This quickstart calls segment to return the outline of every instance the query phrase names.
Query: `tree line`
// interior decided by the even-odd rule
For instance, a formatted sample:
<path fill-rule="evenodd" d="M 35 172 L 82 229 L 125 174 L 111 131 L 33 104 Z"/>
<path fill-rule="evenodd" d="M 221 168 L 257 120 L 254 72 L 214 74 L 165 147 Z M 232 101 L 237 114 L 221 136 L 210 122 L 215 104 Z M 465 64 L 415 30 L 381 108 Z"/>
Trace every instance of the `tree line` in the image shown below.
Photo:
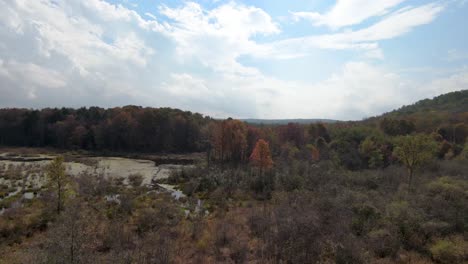
<path fill-rule="evenodd" d="M 365 125 L 359 123 L 317 124 L 304 125 L 292 123 L 278 126 L 250 126 L 238 120 L 229 119 L 211 124 L 209 159 L 218 163 L 237 166 L 249 163 L 261 173 L 259 187 L 263 188 L 268 180 L 263 174 L 273 168 L 279 169 L 288 167 L 299 162 L 306 162 L 310 165 L 322 162 L 331 162 L 334 166 L 353 171 L 358 171 L 366 169 L 384 169 L 390 165 L 401 164 L 407 169 L 408 192 L 412 190 L 412 184 L 415 173 L 422 167 L 431 163 L 433 159 L 448 160 L 466 158 L 468 153 L 468 126 L 463 123 L 442 126 L 429 133 L 422 133 L 411 120 L 383 118 L 377 126 Z"/>
<path fill-rule="evenodd" d="M 68 108 L 48 108 L 40 110 L 18 109 L 0 109 L 0 145 L 9 146 L 44 147 L 53 147 L 63 149 L 81 149 L 97 151 L 127 151 L 150 152 L 191 152 L 203 150 L 205 142 L 203 130 L 212 119 L 195 113 L 168 108 L 146 108 L 135 106 L 126 106 L 107 109 L 96 107 L 74 109 Z"/>
<path fill-rule="evenodd" d="M 374 122 L 339 122 L 331 124 L 304 124 L 290 123 L 286 125 L 251 125 L 236 119 L 216 120 L 199 114 L 168 108 L 146 108 L 135 106 L 106 109 L 95 107 L 74 109 L 62 108 L 36 110 L 20 109 L 0 109 L 0 146 L 53 147 L 63 149 L 82 149 L 94 151 L 179 153 L 184 152 L 207 151 L 209 161 L 235 165 L 249 163 L 255 146 L 259 140 L 264 140 L 268 147 L 273 161 L 277 163 L 290 163 L 296 160 L 315 162 L 329 160 L 349 170 L 384 168 L 396 162 L 395 149 L 399 137 L 407 135 L 425 134 L 433 141 L 435 155 L 441 159 L 451 159 L 463 153 L 468 132 L 468 126 L 459 119 L 433 127 L 429 131 L 427 126 L 420 126 L 418 120 L 406 118 L 394 118 L 386 117 Z"/>

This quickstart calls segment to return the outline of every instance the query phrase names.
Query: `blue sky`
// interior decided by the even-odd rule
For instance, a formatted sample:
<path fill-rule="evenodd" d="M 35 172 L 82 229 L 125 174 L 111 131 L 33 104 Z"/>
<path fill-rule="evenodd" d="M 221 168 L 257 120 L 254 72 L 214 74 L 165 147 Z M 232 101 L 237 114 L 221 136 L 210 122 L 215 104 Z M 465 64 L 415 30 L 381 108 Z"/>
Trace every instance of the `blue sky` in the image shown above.
<path fill-rule="evenodd" d="M 466 33 L 468 0 L 431 1 L 387 0 L 288 1 L 278 0 L 227 1 L 219 0 L 179 1 L 131 0 L 2 0 L 0 7 L 0 107 L 21 107 L 36 108 L 62 106 L 76 107 L 97 105 L 104 107 L 121 106 L 131 104 L 156 107 L 174 107 L 218 117 L 254 118 L 326 118 L 354 120 L 382 113 L 412 102 L 444 93 L 468 88 L 468 37 Z"/>

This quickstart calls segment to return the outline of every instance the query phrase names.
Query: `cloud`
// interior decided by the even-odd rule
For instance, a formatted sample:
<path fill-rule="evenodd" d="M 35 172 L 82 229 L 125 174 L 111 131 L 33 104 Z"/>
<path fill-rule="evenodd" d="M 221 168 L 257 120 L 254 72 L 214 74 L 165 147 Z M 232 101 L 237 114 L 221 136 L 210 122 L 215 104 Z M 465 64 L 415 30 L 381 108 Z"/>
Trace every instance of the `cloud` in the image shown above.
<path fill-rule="evenodd" d="M 329 11 L 324 14 L 322 14 L 315 12 L 292 12 L 293 17 L 296 21 L 302 19 L 310 21 L 316 26 L 327 26 L 331 28 L 336 29 L 346 26 L 356 25 L 370 18 L 387 14 L 393 7 L 397 6 L 405 0 L 389 0 L 385 1 L 365 0 L 338 0 L 334 6 Z"/>
<path fill-rule="evenodd" d="M 230 3 L 208 11 L 203 9 L 198 3 L 188 2 L 180 8 L 171 8 L 164 6 L 160 8 L 160 12 L 172 21 L 165 32 L 168 37 L 174 40 L 177 46 L 177 54 L 180 60 L 194 58 L 198 60 L 206 66 L 220 72 L 236 74 L 257 74 L 256 69 L 246 67 L 238 63 L 236 59 L 243 54 L 253 54 L 262 47 L 251 39 L 257 35 L 268 35 L 280 33 L 280 29 L 266 12 L 259 8 Z"/>
<path fill-rule="evenodd" d="M 188 108 L 192 111 L 196 111 L 209 114 L 216 117 L 233 117 L 250 116 L 257 111 L 255 98 L 256 90 L 250 90 L 251 95 L 245 96 L 249 92 L 247 87 L 237 85 L 240 79 L 236 78 L 230 80 L 226 79 L 206 79 L 187 73 L 172 74 L 170 79 L 162 84 L 163 91 L 171 96 L 167 99 L 170 103 L 171 107 Z M 220 88 L 220 83 L 223 83 L 223 89 Z"/>
<path fill-rule="evenodd" d="M 59 88 L 67 85 L 63 77 L 59 72 L 47 69 L 42 67 L 35 64 L 29 63 L 25 64 L 14 61 L 4 62 L 0 60 L 0 74 L 9 79 L 16 82 L 19 81 L 23 81 L 28 86 L 34 87 L 38 86 L 50 88 Z"/>
<path fill-rule="evenodd" d="M 19 106 L 71 105 L 75 106 L 95 104 L 107 106 L 124 102 L 135 102 L 133 98 L 140 96 L 141 92 L 133 89 L 139 78 L 138 72 L 143 71 L 156 53 L 156 49 L 148 44 L 145 39 L 145 32 L 155 32 L 148 26 L 157 22 L 145 21 L 134 12 L 119 6 L 114 6 L 105 2 L 93 0 L 75 1 L 58 0 L 54 1 L 35 1 L 8 0 L 0 2 L 0 57 L 3 75 L 0 76 L 0 81 L 2 92 L 9 90 L 9 96 L 15 100 L 2 100 L 0 106 L 15 104 Z M 59 86 L 62 88 L 53 90 L 48 88 Z"/>
<path fill-rule="evenodd" d="M 73 9 L 83 7 L 93 15 L 103 21 L 109 22 L 122 21 L 138 25 L 142 29 L 154 31 L 158 32 L 163 30 L 163 26 L 156 21 L 155 19 L 151 20 L 146 20 L 141 17 L 137 12 L 129 9 L 121 5 L 114 5 L 102 0 L 85 0 L 81 1 L 68 1 Z"/>
<path fill-rule="evenodd" d="M 66 85 L 65 79 L 63 77 L 59 72 L 47 69 L 32 63 L 27 63 L 25 64 L 12 61 L 5 62 L 0 59 L 0 80 L 2 80 L 2 95 L 0 100 L 0 104 L 8 104 L 17 101 L 18 96 L 30 99 L 36 99 L 36 90 L 39 88 L 52 90 L 61 88 Z"/>
<path fill-rule="evenodd" d="M 401 36 L 411 31 L 415 27 L 427 24 L 433 21 L 444 8 L 441 4 L 431 3 L 417 7 L 406 7 L 390 14 L 371 26 L 356 31 L 350 30 L 338 33 L 309 36 L 282 40 L 268 44 L 270 47 L 271 54 L 264 54 L 269 56 L 273 55 L 279 58 L 285 58 L 308 55 L 308 51 L 316 48 L 340 50 L 363 50 L 367 56 L 375 58 L 383 58 L 383 54 L 378 45 L 379 41 L 391 39 Z"/>
<path fill-rule="evenodd" d="M 154 15 L 148 12 L 146 12 L 145 15 L 153 19 L 153 20 L 157 20 L 157 17 Z"/>
<path fill-rule="evenodd" d="M 257 116 L 264 118 L 327 118 L 345 120 L 353 120 L 376 115 L 392 110 L 401 106 L 411 104 L 420 99 L 433 97 L 444 93 L 466 89 L 468 85 L 468 68 L 462 68 L 456 73 L 443 77 L 421 81 L 412 80 L 384 67 L 363 61 L 352 61 L 342 65 L 344 66 L 326 79 L 312 83 L 282 81 L 274 78 L 264 77 L 251 78 L 232 83 L 233 86 L 241 85 L 250 90 L 250 96 L 255 97 L 257 108 Z"/>
<path fill-rule="evenodd" d="M 284 118 L 303 117 L 316 118 L 320 117 L 346 120 L 353 119 L 357 116 L 361 117 L 376 114 L 388 110 L 405 102 L 402 91 L 407 87 L 405 81 L 396 74 L 371 64 L 361 61 L 347 62 L 343 67 L 329 77 L 321 81 L 309 84 L 305 83 L 283 82 L 276 80 L 269 80 L 270 84 L 267 86 L 274 91 L 265 102 L 269 102 L 262 108 L 258 110 L 262 117 L 274 118 L 279 113 Z"/>
<path fill-rule="evenodd" d="M 225 78 L 221 79 L 224 89 L 219 89 L 220 80 L 206 80 L 186 73 L 172 76 L 171 82 L 165 84 L 165 90 L 183 98 L 177 103 L 184 105 L 189 105 L 198 111 L 208 111 L 218 117 L 227 117 L 232 116 L 242 118 L 253 117 L 252 112 L 258 118 L 327 118 L 345 120 L 354 120 L 366 117 L 377 115 L 414 102 L 421 99 L 435 96 L 443 93 L 465 89 L 468 83 L 468 69 L 463 68 L 447 77 L 438 78 L 423 82 L 417 82 L 385 68 L 374 64 L 362 61 L 352 61 L 345 64 L 328 78 L 312 83 L 285 81 L 272 77 L 261 75 Z"/>
<path fill-rule="evenodd" d="M 367 28 L 356 31 L 352 31 L 334 35 L 336 39 L 341 39 L 345 41 L 361 42 L 366 41 L 373 41 L 384 40 L 394 38 L 410 32 L 415 27 L 427 24 L 433 21 L 444 8 L 441 4 L 432 3 L 421 6 L 412 8 L 403 8 L 391 14 L 375 24 Z"/>
<path fill-rule="evenodd" d="M 453 61 L 468 60 L 468 52 L 464 52 L 459 50 L 453 49 L 452 49 L 447 52 L 447 57 L 443 59 L 447 61 Z"/>
<path fill-rule="evenodd" d="M 425 97 L 429 96 L 433 96 L 454 91 L 462 90 L 466 90 L 468 86 L 468 68 L 462 68 L 459 72 L 451 75 L 447 77 L 444 77 L 432 80 L 427 84 L 425 89 L 429 94 Z"/>
<path fill-rule="evenodd" d="M 10 36 L 17 42 L 24 41 L 30 41 L 35 44 L 34 48 L 38 50 L 40 55 L 46 58 L 56 54 L 66 57 L 83 75 L 106 64 L 115 63 L 115 64 L 132 63 L 139 66 L 144 66 L 154 50 L 150 47 L 132 31 L 114 32 L 111 24 L 106 28 L 101 22 L 119 22 L 123 21 L 135 23 L 139 26 L 146 23 L 138 15 L 122 7 L 114 6 L 104 2 L 95 0 L 75 1 L 19 1 L 9 0 L 0 5 L 3 9 L 8 11 L 0 20 L 6 27 L 6 34 L 15 32 L 20 34 Z M 8 43 L 13 47 L 14 43 Z"/>
<path fill-rule="evenodd" d="M 205 81 L 203 79 L 197 78 L 187 73 L 183 73 L 181 74 L 172 74 L 171 78 L 169 83 L 164 82 L 162 86 L 167 92 L 176 96 L 181 96 L 193 98 L 200 96 L 200 94 L 205 95 L 212 94 L 212 96 L 216 96 L 216 90 L 209 89 L 206 85 Z"/>

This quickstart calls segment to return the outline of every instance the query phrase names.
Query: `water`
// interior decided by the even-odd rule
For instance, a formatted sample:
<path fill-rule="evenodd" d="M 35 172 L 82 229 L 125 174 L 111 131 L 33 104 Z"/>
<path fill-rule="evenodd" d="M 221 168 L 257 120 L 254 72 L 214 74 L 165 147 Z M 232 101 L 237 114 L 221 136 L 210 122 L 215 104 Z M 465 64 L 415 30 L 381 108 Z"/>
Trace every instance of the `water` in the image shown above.
<path fill-rule="evenodd" d="M 175 189 L 175 186 L 167 184 L 159 184 L 157 185 L 164 189 L 170 192 L 174 199 L 179 200 L 181 198 L 185 198 L 186 196 L 183 192 L 177 189 Z"/>
<path fill-rule="evenodd" d="M 33 192 L 26 192 L 23 194 L 23 198 L 29 200 L 33 199 L 35 196 Z"/>

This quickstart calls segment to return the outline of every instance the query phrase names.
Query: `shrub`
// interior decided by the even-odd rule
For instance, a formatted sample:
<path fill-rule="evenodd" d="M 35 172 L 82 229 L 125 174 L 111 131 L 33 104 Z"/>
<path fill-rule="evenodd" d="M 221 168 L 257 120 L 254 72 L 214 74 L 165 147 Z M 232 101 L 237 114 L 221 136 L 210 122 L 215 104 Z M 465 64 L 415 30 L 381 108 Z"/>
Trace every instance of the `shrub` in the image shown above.
<path fill-rule="evenodd" d="M 438 240 L 430 247 L 430 251 L 434 260 L 440 263 L 460 263 L 464 256 L 463 248 L 462 245 L 464 244 L 463 241 L 459 241 L 455 242 L 448 240 Z"/>
<path fill-rule="evenodd" d="M 182 189 L 181 187 L 183 193 L 190 197 L 191 196 L 195 193 L 196 189 L 197 189 L 198 183 L 196 180 L 192 180 L 182 185 Z"/>
<path fill-rule="evenodd" d="M 468 206 L 466 202 L 468 187 L 467 181 L 458 180 L 448 177 L 441 177 L 434 181 L 430 182 L 427 186 L 428 191 L 427 208 L 432 215 L 445 222 L 449 223 L 454 230 L 463 230 L 466 222 L 466 216 L 468 212 Z"/>
<path fill-rule="evenodd" d="M 407 249 L 422 249 L 424 242 L 421 237 L 422 236 L 420 228 L 423 221 L 422 217 L 422 213 L 416 208 L 406 201 L 397 201 L 389 204 L 386 209 L 387 219 L 389 222 L 397 228 L 400 241 Z"/>
<path fill-rule="evenodd" d="M 254 176 L 251 180 L 250 185 L 250 189 L 254 192 L 257 199 L 262 200 L 267 200 L 271 198 L 271 194 L 274 189 L 274 176 L 269 174 L 270 173 L 264 173 L 266 174 L 261 174 Z"/>
<path fill-rule="evenodd" d="M 394 233 L 386 229 L 380 229 L 369 232 L 369 245 L 377 256 L 382 257 L 394 257 L 399 249 L 399 243 L 398 239 Z"/>
<path fill-rule="evenodd" d="M 198 187 L 196 191 L 199 192 L 210 192 L 214 190 L 218 184 L 217 183 L 215 178 L 208 175 L 206 176 L 205 176 L 200 179 Z"/>
<path fill-rule="evenodd" d="M 364 204 L 357 207 L 353 208 L 354 214 L 352 221 L 352 228 L 356 235 L 362 235 L 364 234 L 370 229 L 374 226 L 380 217 L 380 213 L 379 212 L 374 206 L 366 204 Z"/>
<path fill-rule="evenodd" d="M 290 175 L 285 174 L 281 174 L 279 177 L 279 183 L 283 188 L 284 190 L 289 192 L 292 191 L 300 189 L 303 185 L 304 180 L 303 179 L 302 177 L 297 174 L 288 174 Z"/>
<path fill-rule="evenodd" d="M 135 188 L 140 187 L 143 181 L 143 176 L 140 174 L 133 174 L 129 175 L 129 183 Z"/>

